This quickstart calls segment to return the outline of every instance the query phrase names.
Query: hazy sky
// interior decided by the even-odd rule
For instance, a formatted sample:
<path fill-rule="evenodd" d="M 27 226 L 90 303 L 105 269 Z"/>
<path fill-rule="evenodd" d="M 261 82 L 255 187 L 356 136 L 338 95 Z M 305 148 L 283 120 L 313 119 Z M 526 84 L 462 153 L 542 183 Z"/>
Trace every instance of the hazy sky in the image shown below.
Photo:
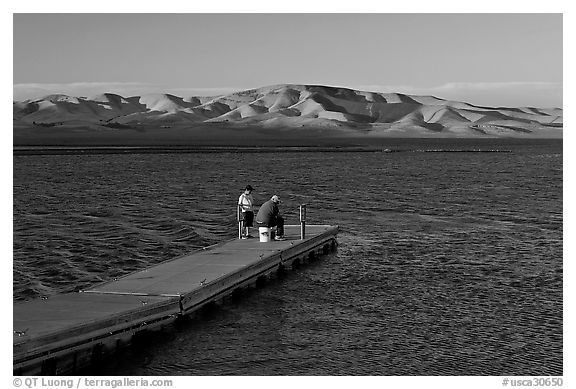
<path fill-rule="evenodd" d="M 302 83 L 321 84 L 376 91 L 427 94 L 479 104 L 541 107 L 562 106 L 562 14 L 15 14 L 13 33 L 14 99 L 19 100 L 57 92 L 81 96 L 110 91 L 126 96 L 152 92 L 166 92 L 182 96 L 219 94 L 236 90 L 283 83 Z"/>

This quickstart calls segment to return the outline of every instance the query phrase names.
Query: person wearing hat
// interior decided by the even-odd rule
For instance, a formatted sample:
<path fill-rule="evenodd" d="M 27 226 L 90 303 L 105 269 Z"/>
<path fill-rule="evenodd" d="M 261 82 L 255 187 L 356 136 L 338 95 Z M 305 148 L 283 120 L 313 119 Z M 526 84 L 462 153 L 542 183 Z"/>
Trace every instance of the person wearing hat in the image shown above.
<path fill-rule="evenodd" d="M 284 220 L 280 214 L 278 206 L 281 202 L 279 196 L 273 195 L 270 200 L 264 203 L 260 208 L 256 217 L 256 221 L 259 227 L 276 227 L 276 235 L 275 240 L 284 240 Z"/>
<path fill-rule="evenodd" d="M 252 193 L 253 189 L 251 185 L 246 185 L 244 192 L 240 196 L 238 202 L 238 206 L 241 211 L 242 229 L 243 235 L 242 233 L 241 239 L 246 239 L 252 237 L 250 234 L 250 227 L 253 227 L 254 212 L 253 211 L 253 202 Z"/>

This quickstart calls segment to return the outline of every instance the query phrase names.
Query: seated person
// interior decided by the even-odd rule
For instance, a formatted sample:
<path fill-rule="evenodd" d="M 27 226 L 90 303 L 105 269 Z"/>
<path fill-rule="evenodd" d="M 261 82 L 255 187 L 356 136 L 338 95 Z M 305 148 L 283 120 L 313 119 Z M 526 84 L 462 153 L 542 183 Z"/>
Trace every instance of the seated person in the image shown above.
<path fill-rule="evenodd" d="M 276 235 L 275 240 L 284 240 L 284 220 L 281 215 L 280 217 L 278 205 L 281 201 L 277 195 L 273 195 L 271 199 L 264 203 L 260 208 L 256 217 L 256 221 L 259 227 L 276 227 Z"/>

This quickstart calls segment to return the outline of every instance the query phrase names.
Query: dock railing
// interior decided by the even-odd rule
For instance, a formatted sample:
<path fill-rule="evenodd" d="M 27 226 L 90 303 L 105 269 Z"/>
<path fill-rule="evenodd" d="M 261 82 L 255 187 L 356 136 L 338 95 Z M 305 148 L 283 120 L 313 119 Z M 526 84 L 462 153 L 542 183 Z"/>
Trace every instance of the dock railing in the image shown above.
<path fill-rule="evenodd" d="M 300 228 L 301 236 L 301 240 L 305 240 L 305 233 L 306 213 L 306 204 L 301 204 L 299 207 Z"/>
<path fill-rule="evenodd" d="M 242 205 L 238 204 L 237 207 L 237 212 L 238 230 L 238 239 L 241 239 L 242 237 L 243 222 L 242 217 Z"/>

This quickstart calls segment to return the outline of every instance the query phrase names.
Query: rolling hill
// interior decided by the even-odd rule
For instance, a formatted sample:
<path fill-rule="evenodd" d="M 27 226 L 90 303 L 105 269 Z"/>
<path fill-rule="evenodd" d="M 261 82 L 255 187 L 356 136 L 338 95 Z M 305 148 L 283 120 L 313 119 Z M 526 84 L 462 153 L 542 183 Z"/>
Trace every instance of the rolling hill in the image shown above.
<path fill-rule="evenodd" d="M 208 140 L 212 135 L 261 136 L 355 137 L 515 137 L 562 138 L 563 112 L 561 108 L 507 107 L 484 107 L 456 101 L 451 101 L 432 96 L 419 96 L 394 93 L 380 93 L 317 85 L 291 85 L 285 84 L 247 90 L 222 96 L 202 97 L 180 97 L 168 94 L 154 94 L 126 97 L 108 93 L 87 97 L 78 97 L 56 94 L 33 100 L 13 102 L 14 143 L 34 143 L 34 139 L 62 139 L 67 142 L 81 141 L 82 137 L 110 137 L 111 141 L 132 138 L 145 137 L 147 133 L 154 133 L 155 138 L 201 137 Z"/>

